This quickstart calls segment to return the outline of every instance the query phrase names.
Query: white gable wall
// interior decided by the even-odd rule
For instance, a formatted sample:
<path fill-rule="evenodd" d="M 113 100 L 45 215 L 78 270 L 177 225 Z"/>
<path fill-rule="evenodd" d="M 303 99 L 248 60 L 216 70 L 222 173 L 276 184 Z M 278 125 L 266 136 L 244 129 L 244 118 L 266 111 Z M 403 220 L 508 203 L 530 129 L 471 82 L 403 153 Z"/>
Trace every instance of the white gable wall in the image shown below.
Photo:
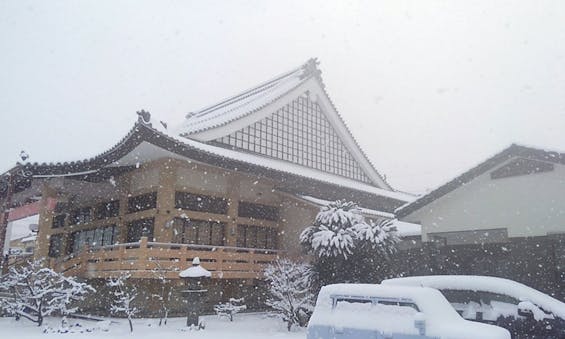
<path fill-rule="evenodd" d="M 516 176 L 494 180 L 490 178 L 490 171 L 479 176 L 467 184 L 460 187 L 403 218 L 404 221 L 421 223 L 423 241 L 429 241 L 428 233 L 494 229 L 506 227 L 509 237 L 541 236 L 551 233 L 565 233 L 565 166 L 556 164 L 554 171 L 520 176 Z M 505 163 L 497 167 L 503 167 Z"/>

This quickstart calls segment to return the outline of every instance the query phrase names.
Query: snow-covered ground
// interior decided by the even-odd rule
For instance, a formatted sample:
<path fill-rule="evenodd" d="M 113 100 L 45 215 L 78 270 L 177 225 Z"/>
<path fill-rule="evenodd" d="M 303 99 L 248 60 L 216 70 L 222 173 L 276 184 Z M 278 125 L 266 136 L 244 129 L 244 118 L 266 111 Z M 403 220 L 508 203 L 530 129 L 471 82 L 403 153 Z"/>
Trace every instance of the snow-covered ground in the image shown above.
<path fill-rule="evenodd" d="M 47 339 L 51 338 L 74 339 L 115 339 L 129 338 L 144 339 L 164 339 L 187 338 L 214 339 L 262 339 L 266 338 L 275 339 L 303 339 L 307 336 L 305 329 L 294 329 L 290 333 L 286 329 L 285 325 L 280 319 L 269 317 L 264 314 L 236 314 L 232 323 L 226 318 L 220 319 L 215 316 L 203 316 L 207 329 L 200 331 L 189 331 L 185 325 L 187 318 L 170 318 L 167 325 L 158 327 L 159 319 L 134 319 L 134 332 L 130 334 L 127 319 L 109 319 L 110 321 L 101 322 L 69 319 L 69 333 L 58 333 L 61 323 L 61 318 L 47 318 L 43 326 L 39 327 L 26 320 L 15 321 L 14 318 L 0 318 L 0 338 L 29 339 Z M 80 323 L 80 327 L 72 326 Z"/>

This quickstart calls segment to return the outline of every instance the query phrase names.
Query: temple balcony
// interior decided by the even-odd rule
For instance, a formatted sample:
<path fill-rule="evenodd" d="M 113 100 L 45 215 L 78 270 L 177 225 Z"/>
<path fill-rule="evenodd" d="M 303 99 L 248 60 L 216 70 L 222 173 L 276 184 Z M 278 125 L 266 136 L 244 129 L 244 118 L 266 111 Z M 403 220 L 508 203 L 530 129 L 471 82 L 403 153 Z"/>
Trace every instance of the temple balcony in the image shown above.
<path fill-rule="evenodd" d="M 186 244 L 149 242 L 147 237 L 142 237 L 139 242 L 128 243 L 90 248 L 86 246 L 82 251 L 62 258 L 51 259 L 50 264 L 52 268 L 69 276 L 76 276 L 90 279 L 115 277 L 124 272 L 130 274 L 132 278 L 159 279 L 163 277 L 170 279 L 179 279 L 178 273 L 190 266 L 193 258 L 199 257 L 203 267 L 212 272 L 212 278 L 221 279 L 260 279 L 265 266 L 277 258 L 283 251 L 264 249 Z"/>

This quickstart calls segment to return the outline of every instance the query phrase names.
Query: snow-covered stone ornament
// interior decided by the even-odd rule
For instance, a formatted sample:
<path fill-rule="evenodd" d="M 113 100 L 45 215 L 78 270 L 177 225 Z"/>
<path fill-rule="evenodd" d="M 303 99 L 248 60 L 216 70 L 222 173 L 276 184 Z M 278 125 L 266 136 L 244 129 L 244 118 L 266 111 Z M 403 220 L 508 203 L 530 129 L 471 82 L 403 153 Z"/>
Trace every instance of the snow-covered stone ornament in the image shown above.
<path fill-rule="evenodd" d="M 199 330 L 205 327 L 204 323 L 200 321 L 199 316 L 203 311 L 207 292 L 202 283 L 205 278 L 210 278 L 212 273 L 201 266 L 199 257 L 195 257 L 192 262 L 192 266 L 187 269 L 180 272 L 179 277 L 184 278 L 187 284 L 187 289 L 181 292 L 187 300 L 187 328 Z"/>
<path fill-rule="evenodd" d="M 195 257 L 192 262 L 192 267 L 190 267 L 180 272 L 179 275 L 182 278 L 192 278 L 207 277 L 211 277 L 211 272 L 207 270 L 200 265 L 200 261 L 199 257 Z"/>

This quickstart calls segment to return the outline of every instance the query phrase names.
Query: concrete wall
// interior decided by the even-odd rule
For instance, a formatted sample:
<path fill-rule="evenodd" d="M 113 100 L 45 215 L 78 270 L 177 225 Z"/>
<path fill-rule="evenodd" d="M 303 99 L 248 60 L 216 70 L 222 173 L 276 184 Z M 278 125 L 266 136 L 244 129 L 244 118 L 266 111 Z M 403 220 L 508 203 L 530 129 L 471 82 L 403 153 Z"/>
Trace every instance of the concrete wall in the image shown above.
<path fill-rule="evenodd" d="M 401 220 L 422 224 L 423 241 L 429 241 L 428 233 L 461 231 L 468 230 L 507 229 L 509 237 L 518 237 L 541 236 L 553 233 L 565 233 L 565 166 L 556 164 L 554 171 L 492 180 L 488 172 L 405 217 Z M 506 165 L 502 163 L 499 167 Z"/>

